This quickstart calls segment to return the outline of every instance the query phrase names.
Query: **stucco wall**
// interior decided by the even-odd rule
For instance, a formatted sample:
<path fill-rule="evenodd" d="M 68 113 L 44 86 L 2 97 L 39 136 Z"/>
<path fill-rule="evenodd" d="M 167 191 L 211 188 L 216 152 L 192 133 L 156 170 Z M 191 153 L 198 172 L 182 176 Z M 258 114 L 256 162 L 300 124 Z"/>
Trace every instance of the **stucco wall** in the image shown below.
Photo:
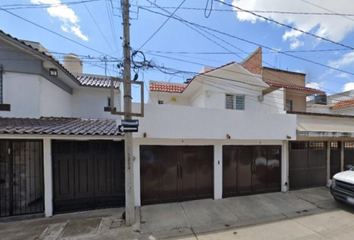
<path fill-rule="evenodd" d="M 40 89 L 41 116 L 48 117 L 54 116 L 55 117 L 72 117 L 72 95 L 50 82 L 46 79 L 40 76 L 40 82 L 41 88 Z"/>
<path fill-rule="evenodd" d="M 262 77 L 265 82 L 272 82 L 285 84 L 289 84 L 299 86 L 305 86 L 305 81 L 306 75 L 304 74 L 292 73 L 294 72 L 278 71 L 280 70 L 266 68 L 264 67 L 262 71 Z"/>
<path fill-rule="evenodd" d="M 213 109 L 183 106 L 159 105 L 145 104 L 145 114 L 144 118 L 140 118 L 139 132 L 134 134 L 134 138 L 143 138 L 143 134 L 146 133 L 148 138 L 169 139 L 226 139 L 227 134 L 231 136 L 231 139 L 248 140 L 287 140 L 288 135 L 292 139 L 296 139 L 296 115 L 267 113 L 248 111 L 236 111 L 221 109 Z M 139 111 L 140 104 L 133 104 L 134 111 Z"/>
<path fill-rule="evenodd" d="M 5 117 L 29 117 L 36 118 L 40 117 L 41 113 L 40 104 L 40 76 L 32 74 L 23 74 L 19 73 L 5 72 L 3 75 L 3 102 L 11 105 L 11 111 L 0 111 L 0 116 Z"/>
<path fill-rule="evenodd" d="M 287 91 L 286 94 L 286 99 L 292 100 L 293 104 L 293 109 L 291 110 L 295 111 L 306 112 L 306 97 L 305 95 L 301 95 L 301 93 L 295 93 Z"/>
<path fill-rule="evenodd" d="M 74 89 L 73 95 L 72 97 L 73 101 L 72 108 L 72 117 L 97 118 L 121 118 L 117 115 L 113 115 L 109 112 L 104 112 L 104 107 L 107 107 L 107 99 L 110 95 L 110 89 L 101 89 L 86 87 L 87 88 Z M 121 106 L 120 102 L 121 98 L 116 90 L 115 99 L 115 106 L 119 112 Z"/>
<path fill-rule="evenodd" d="M 149 99 L 149 101 L 147 102 L 154 104 L 158 104 L 158 100 L 162 100 L 164 104 L 173 105 L 189 105 L 189 101 L 188 98 L 181 94 L 174 94 L 158 92 L 150 92 Z"/>

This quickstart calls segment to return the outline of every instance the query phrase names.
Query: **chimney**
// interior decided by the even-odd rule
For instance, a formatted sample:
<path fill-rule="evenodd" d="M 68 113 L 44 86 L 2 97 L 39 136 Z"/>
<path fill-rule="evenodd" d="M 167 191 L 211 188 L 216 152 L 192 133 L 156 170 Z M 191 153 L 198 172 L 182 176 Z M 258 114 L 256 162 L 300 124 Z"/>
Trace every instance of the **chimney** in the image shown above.
<path fill-rule="evenodd" d="M 69 72 L 77 74 L 82 74 L 83 72 L 83 65 L 82 61 L 76 54 L 72 53 L 71 53 L 64 56 L 64 66 Z"/>

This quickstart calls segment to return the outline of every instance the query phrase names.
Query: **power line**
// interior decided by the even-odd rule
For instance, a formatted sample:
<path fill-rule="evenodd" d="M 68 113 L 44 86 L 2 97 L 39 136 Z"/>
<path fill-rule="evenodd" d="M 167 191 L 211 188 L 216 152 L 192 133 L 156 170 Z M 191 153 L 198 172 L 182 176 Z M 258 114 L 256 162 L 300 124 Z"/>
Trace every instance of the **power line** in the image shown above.
<path fill-rule="evenodd" d="M 333 67 L 320 63 L 304 58 L 287 53 L 280 50 L 275 49 L 252 41 L 250 40 L 244 39 L 240 37 L 227 33 L 223 32 L 219 30 L 204 26 L 184 19 L 180 19 L 172 16 L 171 18 L 175 19 L 175 20 L 191 24 L 191 25 L 200 27 L 229 37 L 232 38 L 260 47 L 288 56 L 294 58 L 314 64 L 323 67 L 341 72 L 346 73 L 350 75 L 354 75 L 354 73 L 349 72 L 344 70 Z M 168 15 L 148 9 L 141 8 L 147 11 L 167 17 Z"/>
<path fill-rule="evenodd" d="M 336 12 L 335 12 L 331 10 L 320 6 L 313 3 L 311 3 L 305 0 L 301 0 L 301 1 L 306 3 L 308 4 L 316 7 L 327 11 L 332 13 L 336 15 L 338 15 Z M 350 18 L 347 16 L 343 15 L 339 15 L 339 16 L 340 16 L 354 22 L 354 19 Z"/>
<path fill-rule="evenodd" d="M 175 13 L 176 13 L 179 8 L 183 5 L 186 0 L 183 0 L 180 4 L 174 11 L 163 23 L 147 40 L 142 44 L 138 50 L 138 51 L 148 43 L 162 28 L 169 20 L 174 14 Z M 151 3 L 149 0 L 147 0 L 147 1 Z"/>
<path fill-rule="evenodd" d="M 168 51 L 150 50 L 146 49 L 145 51 L 153 52 L 157 53 L 176 54 L 182 54 L 180 55 L 186 54 L 205 55 L 223 55 L 246 54 L 250 54 L 252 53 L 238 52 L 213 52 L 203 51 L 199 52 L 189 51 Z M 308 50 L 294 50 L 284 51 L 282 52 L 289 53 L 310 53 L 325 52 L 329 52 L 348 51 L 352 51 L 349 49 L 344 49 L 340 48 L 342 49 L 328 49 Z M 278 52 L 274 51 L 271 51 L 267 52 L 263 52 L 263 54 L 278 54 Z"/>
<path fill-rule="evenodd" d="M 22 17 L 7 10 L 0 7 L 0 9 L 8 13 L 9 14 L 14 16 L 35 26 L 47 31 L 58 36 L 76 44 L 77 44 L 85 48 L 98 53 L 105 55 L 108 55 L 100 51 L 85 45 L 81 43 L 64 36 L 58 33 L 40 25 L 27 19 Z"/>
<path fill-rule="evenodd" d="M 272 22 L 279 25 L 302 33 L 331 43 L 334 44 L 350 49 L 354 50 L 354 47 L 349 46 L 335 41 L 331 40 L 327 38 L 323 37 L 317 35 L 288 25 L 277 21 L 270 18 L 266 17 L 263 16 L 248 10 L 243 9 L 239 7 L 229 4 L 219 0 L 214 0 L 227 6 L 228 6 L 241 10 L 257 17 L 260 18 L 264 19 L 264 20 Z"/>
<path fill-rule="evenodd" d="M 262 10 L 252 10 L 253 12 L 260 13 L 278 14 L 295 15 L 308 15 L 337 16 L 354 16 L 354 14 L 350 13 L 335 13 L 315 12 L 300 12 L 286 11 L 266 10 L 268 11 Z M 215 12 L 244 12 L 246 11 L 235 9 L 230 10 L 226 9 L 217 9 L 213 8 L 214 13 Z M 186 7 L 182 7 L 179 9 L 184 10 L 188 10 L 205 11 L 205 8 Z M 159 8 L 155 6 L 143 5 L 131 5 L 140 8 L 149 8 L 154 9 Z M 176 9 L 176 7 L 167 6 L 163 6 L 164 9 Z"/>
<path fill-rule="evenodd" d="M 214 43 L 232 53 L 233 52 L 213 40 L 206 36 L 202 33 L 194 28 L 188 25 L 187 23 L 183 22 L 181 23 L 183 23 L 187 26 L 194 30 Z M 222 39 L 197 26 L 198 28 L 207 33 L 218 39 L 223 42 L 235 48 L 244 52 L 246 52 L 230 43 L 225 41 Z M 156 6 L 162 10 L 170 14 L 170 12 L 166 10 L 161 7 L 160 8 L 157 4 L 153 3 Z M 275 78 L 279 79 L 279 76 L 276 75 L 271 73 Z M 293 83 L 286 80 L 286 79 L 282 79 L 285 81 L 289 83 L 291 84 L 289 85 L 293 85 Z M 181 20 L 183 20 L 183 19 L 177 16 L 177 15 L 173 15 L 176 17 Z M 264 61 L 261 62 L 263 62 L 271 66 L 272 65 Z M 241 57 L 236 54 L 236 56 L 242 59 Z M 274 79 L 267 79 L 269 80 L 273 80 L 274 82 Z M 298 85 L 298 86 L 303 87 L 303 86 Z M 194 63 L 195 64 L 194 62 L 190 62 L 190 63 Z M 304 79 L 299 79 L 302 80 Z M 203 65 L 202 63 L 201 65 Z"/>
<path fill-rule="evenodd" d="M 53 8 L 62 7 L 63 5 L 67 6 L 71 5 L 75 5 L 82 4 L 82 1 L 73 1 L 71 2 L 62 2 L 58 4 L 57 3 L 55 4 L 13 4 L 1 5 L 0 8 L 2 8 L 1 10 L 5 9 L 8 10 L 12 10 L 31 9 L 38 9 Z M 89 3 L 103 1 L 105 0 L 85 0 L 84 3 Z"/>
<path fill-rule="evenodd" d="M 113 16 L 114 16 L 113 11 L 107 2 L 107 0 L 105 0 L 106 7 L 107 11 L 107 14 L 109 22 L 110 28 L 111 28 L 112 36 L 116 49 L 116 51 L 113 51 L 113 52 L 118 54 L 119 50 L 119 45 L 117 39 L 116 31 Z"/>
<path fill-rule="evenodd" d="M 84 5 L 89 14 L 94 22 L 96 26 L 99 30 L 101 34 L 105 40 L 107 44 L 110 48 L 113 52 L 114 51 L 106 37 L 102 30 L 96 21 L 94 17 L 91 13 L 91 12 L 83 0 L 82 2 Z"/>

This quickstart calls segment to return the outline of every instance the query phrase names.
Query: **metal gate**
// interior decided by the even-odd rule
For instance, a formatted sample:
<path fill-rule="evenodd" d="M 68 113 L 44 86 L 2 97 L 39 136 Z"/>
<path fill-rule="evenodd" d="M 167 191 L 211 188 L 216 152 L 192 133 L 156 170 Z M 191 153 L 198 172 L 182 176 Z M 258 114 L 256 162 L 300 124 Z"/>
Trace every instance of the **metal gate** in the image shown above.
<path fill-rule="evenodd" d="M 347 166 L 349 165 L 354 166 L 354 142 L 345 142 L 344 145 L 344 170 L 347 170 Z"/>
<path fill-rule="evenodd" d="M 341 142 L 339 141 L 335 141 L 337 142 L 331 142 L 330 151 L 330 178 L 332 179 L 335 174 L 341 171 Z"/>
<path fill-rule="evenodd" d="M 290 142 L 289 151 L 289 185 L 291 190 L 305 188 L 316 187 L 321 186 L 325 186 L 327 181 L 327 149 L 326 142 Z"/>
<path fill-rule="evenodd" d="M 231 145 L 229 146 L 223 146 L 223 197 L 254 194 L 268 192 L 281 191 L 281 146 L 235 146 Z"/>
<path fill-rule="evenodd" d="M 32 140 L 0 140 L 0 217 L 27 214 L 40 213 L 44 211 L 43 198 L 44 194 L 43 173 L 43 145 L 42 141 Z"/>
<path fill-rule="evenodd" d="M 120 141 L 53 141 L 52 145 L 53 153 L 54 196 L 54 213 L 61 213 L 111 207 L 123 207 L 125 202 L 124 179 L 124 143 Z"/>
<path fill-rule="evenodd" d="M 140 150 L 141 168 L 140 166 L 141 182 L 141 199 L 143 205 L 159 203 L 173 202 L 177 202 L 200 199 L 213 198 L 213 146 L 141 146 Z"/>

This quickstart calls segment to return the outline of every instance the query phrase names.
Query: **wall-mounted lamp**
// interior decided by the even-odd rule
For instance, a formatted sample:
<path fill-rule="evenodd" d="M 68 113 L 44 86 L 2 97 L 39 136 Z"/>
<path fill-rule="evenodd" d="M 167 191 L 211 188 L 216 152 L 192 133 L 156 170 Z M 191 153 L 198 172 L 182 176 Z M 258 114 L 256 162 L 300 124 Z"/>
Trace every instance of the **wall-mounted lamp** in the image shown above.
<path fill-rule="evenodd" d="M 291 136 L 287 135 L 287 139 L 291 139 Z"/>
<path fill-rule="evenodd" d="M 145 133 L 147 132 L 143 133 L 143 137 L 146 138 L 147 137 L 147 133 Z"/>
<path fill-rule="evenodd" d="M 229 139 L 231 139 L 231 136 L 228 134 L 226 134 L 226 138 Z"/>
<path fill-rule="evenodd" d="M 58 75 L 58 70 L 54 68 L 50 68 L 49 70 L 49 74 L 50 76 L 54 76 L 57 77 Z"/>

